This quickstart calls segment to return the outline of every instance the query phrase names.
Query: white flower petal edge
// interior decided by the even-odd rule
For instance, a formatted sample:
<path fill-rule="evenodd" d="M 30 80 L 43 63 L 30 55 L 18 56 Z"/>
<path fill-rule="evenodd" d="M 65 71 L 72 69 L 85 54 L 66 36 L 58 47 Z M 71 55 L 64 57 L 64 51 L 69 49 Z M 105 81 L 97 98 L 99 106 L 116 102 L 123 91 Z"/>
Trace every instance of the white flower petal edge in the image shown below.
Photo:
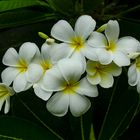
<path fill-rule="evenodd" d="M 5 114 L 9 112 L 10 108 L 10 96 L 13 96 L 15 93 L 12 88 L 8 86 L 3 83 L 0 83 L 0 112 L 4 102 L 7 102 L 5 103 L 4 112 Z"/>
<path fill-rule="evenodd" d="M 63 41 L 69 43 L 70 43 L 71 38 L 75 36 L 75 34 L 71 26 L 68 22 L 64 20 L 62 20 L 58 21 L 52 28 L 51 31 L 51 35 L 55 38 L 61 41 Z"/>
<path fill-rule="evenodd" d="M 45 101 L 46 101 L 51 97 L 52 93 L 51 91 L 47 91 L 43 89 L 42 89 L 41 85 L 43 84 L 41 83 L 42 81 L 38 83 L 33 85 L 34 91 L 37 96 L 38 97 Z"/>
<path fill-rule="evenodd" d="M 98 90 L 96 86 L 90 84 L 86 78 L 82 78 L 84 79 L 81 79 L 79 83 L 76 85 L 75 92 L 79 94 L 84 95 L 91 97 L 97 97 L 98 95 Z"/>
<path fill-rule="evenodd" d="M 28 67 L 28 70 L 26 74 L 27 78 L 28 81 L 32 83 L 35 83 L 39 81 L 42 76 L 44 71 L 43 70 L 43 69 L 40 65 L 36 64 L 32 64 L 34 63 L 30 64 Z"/>
<path fill-rule="evenodd" d="M 70 97 L 70 110 L 73 116 L 78 117 L 82 115 L 86 112 L 87 112 L 91 105 L 91 104 L 88 98 L 84 96 L 77 94 L 71 94 Z"/>
<path fill-rule="evenodd" d="M 109 42 L 116 42 L 118 40 L 119 34 L 120 31 L 118 22 L 115 20 L 109 20 L 109 23 L 108 21 L 107 26 L 105 30 L 105 34 Z"/>
<path fill-rule="evenodd" d="M 80 16 L 77 20 L 75 24 L 75 32 L 77 36 L 80 36 L 85 39 L 90 35 L 95 28 L 96 24 L 95 20 L 90 16 L 88 15 L 84 15 Z"/>
<path fill-rule="evenodd" d="M 58 116 L 60 117 L 65 115 L 67 113 L 69 105 L 69 95 L 67 94 L 62 93 L 64 92 L 58 92 L 55 94 L 49 99 L 47 103 L 47 107 L 48 111 L 50 111 L 53 115 Z"/>
<path fill-rule="evenodd" d="M 27 87 L 28 83 L 31 83 L 29 82 L 28 82 L 26 78 L 26 74 L 24 73 L 20 73 L 15 79 L 13 83 L 13 89 L 17 92 L 19 92 L 27 90 Z M 28 87 L 29 89 L 30 87 L 31 86 Z"/>
<path fill-rule="evenodd" d="M 79 62 L 82 62 L 76 59 L 63 59 L 58 62 L 58 67 L 65 80 L 68 82 L 70 81 L 74 81 L 74 82 L 79 80 L 79 79 L 83 73 L 82 64 Z"/>
<path fill-rule="evenodd" d="M 134 64 L 130 66 L 128 70 L 128 81 L 129 85 L 134 86 L 138 83 L 140 76 L 139 78 L 140 74 L 139 75 L 136 69 L 136 64 Z"/>
<path fill-rule="evenodd" d="M 13 67 L 9 67 L 5 69 L 4 69 L 1 74 L 2 82 L 9 86 L 15 79 L 18 74 L 19 74 L 19 70 L 17 68 Z"/>
<path fill-rule="evenodd" d="M 62 75 L 56 66 L 55 66 L 51 69 L 50 69 L 47 71 L 46 72 L 43 79 L 43 84 L 42 82 L 41 88 L 48 91 L 59 91 L 64 89 L 65 87 L 66 86 L 62 84 L 65 83 L 65 80 L 62 76 Z"/>
<path fill-rule="evenodd" d="M 20 57 L 25 59 L 27 61 L 25 62 L 30 62 L 34 57 L 37 52 L 39 51 L 38 48 L 35 43 L 27 42 L 26 42 L 22 44 L 19 50 L 19 55 Z"/>
<path fill-rule="evenodd" d="M 126 54 L 130 53 L 135 52 L 137 51 L 140 44 L 139 41 L 134 38 L 130 36 L 125 36 L 127 37 L 123 37 L 119 39 L 116 45 L 118 50 L 120 50 Z"/>
<path fill-rule="evenodd" d="M 95 31 L 93 32 L 92 33 L 89 38 L 87 42 L 87 45 L 88 43 L 91 47 L 100 48 L 105 48 L 107 45 L 107 40 L 105 36 L 101 33 Z"/>
<path fill-rule="evenodd" d="M 14 48 L 9 48 L 4 55 L 2 61 L 4 65 L 11 66 L 16 66 L 19 59 L 19 56 L 17 52 Z"/>

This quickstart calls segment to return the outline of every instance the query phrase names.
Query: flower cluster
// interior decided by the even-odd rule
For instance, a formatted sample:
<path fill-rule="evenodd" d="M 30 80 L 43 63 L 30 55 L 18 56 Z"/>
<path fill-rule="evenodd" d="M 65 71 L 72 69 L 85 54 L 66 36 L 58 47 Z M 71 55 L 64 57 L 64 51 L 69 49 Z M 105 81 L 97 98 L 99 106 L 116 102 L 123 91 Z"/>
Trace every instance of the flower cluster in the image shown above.
<path fill-rule="evenodd" d="M 90 108 L 91 104 L 89 97 L 98 97 L 98 92 L 97 85 L 98 85 L 104 88 L 109 88 L 113 86 L 114 81 L 114 77 L 121 75 L 123 65 L 124 66 L 130 66 L 128 72 L 128 83 L 132 86 L 137 85 L 137 91 L 140 92 L 140 56 L 139 58 L 140 45 L 139 41 L 134 38 L 129 36 L 125 37 L 119 38 L 119 33 L 120 31 L 118 22 L 115 20 L 111 20 L 107 23 L 102 26 L 97 30 L 95 30 L 96 26 L 96 21 L 90 16 L 86 15 L 82 15 L 76 21 L 74 29 L 71 26 L 67 21 L 63 20 L 58 21 L 51 29 L 51 36 L 54 38 L 48 38 L 39 50 L 36 44 L 29 42 L 24 43 L 20 48 L 18 53 L 14 48 L 9 48 L 6 52 L 4 56 L 2 61 L 4 65 L 9 66 L 1 73 L 2 82 L 4 82 L 0 84 L 0 110 L 5 100 L 6 101 L 5 108 L 5 113 L 9 112 L 10 102 L 10 96 L 14 94 L 14 92 L 18 93 L 27 90 L 32 87 L 33 87 L 35 93 L 38 97 L 47 102 L 46 107 L 53 115 L 59 116 L 63 116 L 70 110 L 73 116 L 77 117 L 83 114 Z M 135 59 L 131 65 L 131 58 Z"/>

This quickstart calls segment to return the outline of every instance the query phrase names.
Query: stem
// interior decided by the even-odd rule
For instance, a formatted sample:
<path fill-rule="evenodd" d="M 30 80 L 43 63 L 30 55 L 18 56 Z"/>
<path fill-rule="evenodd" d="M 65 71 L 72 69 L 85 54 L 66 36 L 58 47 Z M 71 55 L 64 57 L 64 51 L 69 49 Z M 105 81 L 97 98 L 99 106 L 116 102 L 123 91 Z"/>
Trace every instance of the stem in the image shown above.
<path fill-rule="evenodd" d="M 54 131 L 41 120 L 29 107 L 25 104 L 23 100 L 18 97 L 20 101 L 25 107 L 37 120 L 45 127 L 52 133 L 61 140 L 64 140 L 61 136 Z"/>
<path fill-rule="evenodd" d="M 110 109 L 112 101 L 113 101 L 113 98 L 117 87 L 119 78 L 118 78 L 112 92 L 112 95 L 110 99 L 110 103 L 109 103 L 107 111 L 104 119 L 103 122 L 102 126 L 100 131 L 98 140 L 100 140 L 100 139 L 103 129 L 105 123 Z"/>
<path fill-rule="evenodd" d="M 83 117 L 81 115 L 80 119 L 81 129 L 81 134 L 82 140 L 85 140 L 84 135 L 83 122 Z"/>

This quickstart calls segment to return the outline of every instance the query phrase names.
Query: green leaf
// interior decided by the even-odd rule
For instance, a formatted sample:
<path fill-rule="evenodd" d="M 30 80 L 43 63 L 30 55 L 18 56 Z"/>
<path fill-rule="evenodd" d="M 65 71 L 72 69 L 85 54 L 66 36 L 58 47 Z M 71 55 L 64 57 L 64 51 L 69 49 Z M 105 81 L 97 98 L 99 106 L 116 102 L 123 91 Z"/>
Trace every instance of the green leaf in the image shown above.
<path fill-rule="evenodd" d="M 40 5 L 40 4 L 39 0 L 1 0 L 0 3 L 0 12 L 3 12 L 16 9 L 21 8 L 27 7 L 31 6 Z"/>
<path fill-rule="evenodd" d="M 99 136 L 99 140 L 111 140 L 114 138 L 119 136 L 129 125 L 137 109 L 139 101 L 139 97 L 137 92 L 132 90 L 127 91 L 127 89 L 128 85 L 123 83 L 126 83 L 125 79 L 121 78 L 118 83 L 118 84 L 115 88 L 112 95 L 108 109 L 102 126 L 101 129 Z"/>
<path fill-rule="evenodd" d="M 20 25 L 24 25 L 38 22 L 47 20 L 54 19 L 57 17 L 53 14 L 46 13 L 34 10 L 17 10 L 13 12 L 8 12 L 1 14 L 0 15 L 0 29 L 3 29 L 11 27 L 16 27 Z"/>
<path fill-rule="evenodd" d="M 48 2 L 51 8 L 55 11 L 67 16 L 72 16 L 72 13 L 74 16 L 74 7 L 73 0 L 48 0 Z"/>
<path fill-rule="evenodd" d="M 29 121 L 25 120 L 15 117 L 8 117 L 4 116 L 6 117 L 0 117 L 0 139 L 13 140 L 28 140 L 26 139 L 33 140 L 47 140 L 45 139 L 52 140 L 58 140 L 58 138 L 50 132 L 49 131 L 49 130 L 43 128 Z"/>

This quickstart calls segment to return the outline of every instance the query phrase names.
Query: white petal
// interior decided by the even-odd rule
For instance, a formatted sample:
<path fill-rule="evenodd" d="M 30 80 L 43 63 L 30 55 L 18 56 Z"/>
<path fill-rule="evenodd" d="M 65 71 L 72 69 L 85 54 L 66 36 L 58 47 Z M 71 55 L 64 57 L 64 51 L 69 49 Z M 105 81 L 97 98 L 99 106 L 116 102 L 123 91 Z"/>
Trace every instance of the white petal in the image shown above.
<path fill-rule="evenodd" d="M 87 112 L 91 105 L 91 104 L 89 100 L 89 99 L 84 96 L 77 94 L 71 94 L 70 97 L 70 110 L 73 116 L 78 117 L 82 115 L 86 112 Z"/>
<path fill-rule="evenodd" d="M 40 80 L 40 79 L 42 76 L 44 71 L 42 67 L 43 66 L 41 66 L 37 64 L 30 64 L 28 67 L 27 74 L 26 75 L 27 77 L 25 78 L 27 78 L 29 82 L 34 83 L 35 83 Z"/>
<path fill-rule="evenodd" d="M 52 36 L 57 39 L 61 41 L 70 43 L 72 38 L 76 35 L 75 34 L 71 26 L 68 22 L 64 20 L 61 20 L 59 21 L 52 27 L 51 32 L 51 36 Z"/>
<path fill-rule="evenodd" d="M 5 100 L 4 98 L 0 98 L 0 111 L 1 111 L 3 104 Z"/>
<path fill-rule="evenodd" d="M 6 68 L 6 69 L 2 71 L 1 76 L 3 83 L 4 83 L 9 86 L 12 82 L 13 80 L 14 82 L 14 80 L 19 73 L 19 70 L 17 68 L 11 67 L 10 67 Z"/>
<path fill-rule="evenodd" d="M 97 65 L 98 67 L 98 62 L 89 60 L 88 59 L 87 64 L 86 71 L 88 75 L 92 75 L 91 76 L 95 74 L 97 70 L 96 69 Z"/>
<path fill-rule="evenodd" d="M 120 30 L 119 29 L 119 25 L 117 21 L 115 20 L 109 20 L 109 23 L 108 21 L 107 26 L 105 30 L 105 34 L 109 42 L 116 42 L 118 39 Z"/>
<path fill-rule="evenodd" d="M 9 48 L 4 55 L 2 61 L 4 65 L 11 66 L 16 66 L 19 59 L 19 57 L 16 50 L 13 48 Z"/>
<path fill-rule="evenodd" d="M 86 15 L 82 15 L 84 16 L 80 16 L 77 20 L 75 26 L 75 31 L 77 36 L 81 36 L 85 39 L 90 35 L 95 28 L 96 24 L 95 20 L 90 16 Z"/>
<path fill-rule="evenodd" d="M 114 76 L 119 76 L 121 74 L 122 70 L 122 68 L 117 66 L 116 64 L 112 63 L 110 64 L 103 68 L 105 69 L 102 71 L 112 74 Z"/>
<path fill-rule="evenodd" d="M 65 84 L 66 82 L 62 75 L 58 69 L 57 67 L 53 67 L 52 69 L 47 70 L 44 76 L 43 81 L 42 87 L 44 90 L 51 91 L 59 91 L 64 89 L 65 88 Z"/>
<path fill-rule="evenodd" d="M 105 48 L 107 45 L 107 40 L 105 36 L 101 33 L 97 32 L 93 32 L 90 36 L 87 42 L 91 47 L 101 48 Z"/>
<path fill-rule="evenodd" d="M 128 81 L 129 85 L 134 86 L 138 83 L 139 77 L 139 76 L 136 69 L 136 65 L 134 64 L 130 66 L 128 70 Z"/>
<path fill-rule="evenodd" d="M 101 87 L 105 88 L 109 88 L 113 86 L 114 80 L 112 75 L 104 72 L 102 72 L 101 75 L 101 79 L 100 83 L 99 83 Z"/>
<path fill-rule="evenodd" d="M 59 44 L 54 46 L 52 50 L 50 56 L 51 54 L 51 59 L 53 63 L 57 63 L 57 61 L 61 60 L 59 59 L 67 58 L 71 56 L 74 50 L 75 49 L 71 48 L 69 44 L 65 43 L 61 43 Z"/>
<path fill-rule="evenodd" d="M 126 55 L 123 53 L 119 51 L 116 51 L 114 54 L 114 60 L 113 60 L 115 64 L 119 66 L 119 67 L 126 66 L 130 65 L 130 60 L 127 55 Z"/>
<path fill-rule="evenodd" d="M 84 73 L 86 69 L 86 60 L 84 56 L 80 53 L 75 53 L 77 52 L 73 53 L 73 54 L 70 58 L 74 60 L 75 62 L 75 60 L 78 61 L 79 61 L 79 69 L 81 69 L 81 73 Z"/>
<path fill-rule="evenodd" d="M 129 37 L 124 37 L 119 39 L 116 45 L 118 47 L 116 48 L 124 52 L 125 53 L 129 53 L 136 52 L 138 48 L 139 44 L 138 40 L 134 39 L 136 38 L 131 37 L 127 36 Z"/>
<path fill-rule="evenodd" d="M 82 55 L 83 53 L 85 57 L 89 59 L 94 61 L 98 61 L 98 57 L 96 53 L 96 49 L 88 46 L 88 45 L 82 49 Z"/>
<path fill-rule="evenodd" d="M 50 53 L 53 48 L 52 46 L 47 44 L 48 43 L 44 43 L 41 48 L 41 54 L 44 59 L 45 60 L 51 59 L 50 58 Z"/>
<path fill-rule="evenodd" d="M 4 111 L 5 115 L 6 114 L 9 112 L 10 108 L 10 98 L 9 96 L 6 100 Z"/>
<path fill-rule="evenodd" d="M 93 75 L 87 75 L 87 79 L 92 85 L 96 85 L 100 83 L 101 82 L 101 78 L 99 73 L 97 72 Z"/>
<path fill-rule="evenodd" d="M 63 59 L 58 62 L 58 67 L 65 80 L 69 83 L 70 82 L 75 82 L 73 83 L 77 82 L 83 73 L 83 69 L 81 69 L 81 63 L 75 59 Z"/>
<path fill-rule="evenodd" d="M 52 94 L 52 92 L 44 90 L 43 88 L 42 90 L 40 83 L 38 83 L 33 86 L 35 94 L 40 98 L 45 101 L 47 101 L 49 99 Z"/>
<path fill-rule="evenodd" d="M 24 59 L 28 62 L 30 62 L 33 58 L 37 52 L 38 49 L 35 43 L 27 42 L 23 44 L 22 45 L 19 50 L 19 56 Z"/>
<path fill-rule="evenodd" d="M 75 89 L 76 93 L 82 94 L 80 95 L 85 95 L 90 97 L 94 97 L 98 96 L 98 91 L 96 86 L 90 84 L 86 78 L 83 78 L 76 86 L 76 91 Z"/>
<path fill-rule="evenodd" d="M 137 84 L 137 92 L 140 93 L 140 79 Z"/>
<path fill-rule="evenodd" d="M 104 65 L 110 64 L 111 63 L 113 58 L 111 53 L 107 51 L 104 49 L 97 49 L 96 51 L 98 58 L 99 62 Z"/>
<path fill-rule="evenodd" d="M 27 82 L 27 81 L 25 77 L 25 73 L 20 73 L 15 79 L 13 83 L 13 87 L 16 92 L 20 92 L 25 90 Z"/>
<path fill-rule="evenodd" d="M 48 111 L 50 111 L 53 115 L 58 116 L 60 117 L 65 115 L 67 113 L 69 104 L 69 95 L 67 94 L 62 93 L 64 92 L 59 92 L 57 93 L 50 98 L 47 103 L 47 107 Z"/>

